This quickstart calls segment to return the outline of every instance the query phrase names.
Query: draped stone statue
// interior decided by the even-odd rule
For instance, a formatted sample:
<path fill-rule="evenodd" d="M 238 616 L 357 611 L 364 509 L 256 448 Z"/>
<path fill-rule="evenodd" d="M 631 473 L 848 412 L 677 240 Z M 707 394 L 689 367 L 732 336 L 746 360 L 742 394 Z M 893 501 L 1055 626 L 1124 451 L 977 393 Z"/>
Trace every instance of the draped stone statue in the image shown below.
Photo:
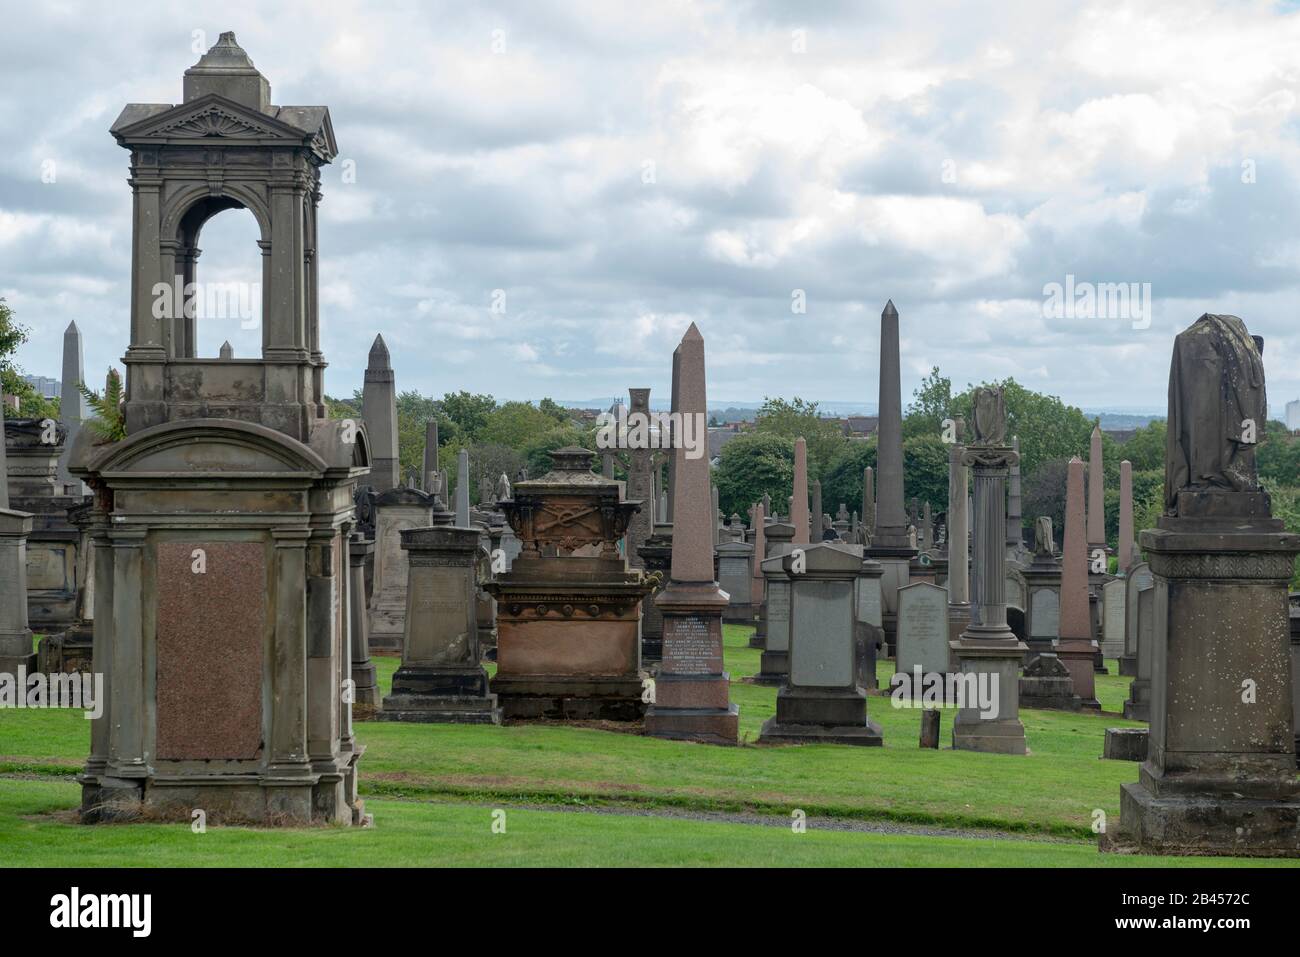
<path fill-rule="evenodd" d="M 1000 446 L 1005 445 L 1006 431 L 1006 416 L 1003 389 L 990 387 L 979 387 L 973 393 L 973 426 L 974 436 L 973 445 Z"/>
<path fill-rule="evenodd" d="M 1052 520 L 1050 516 L 1041 516 L 1036 519 L 1034 527 L 1034 553 L 1036 558 L 1040 557 L 1049 558 L 1055 555 L 1055 549 Z"/>
<path fill-rule="evenodd" d="M 1180 493 L 1259 492 L 1254 445 L 1263 434 L 1267 414 L 1261 338 L 1250 336 L 1242 320 L 1235 316 L 1205 314 L 1175 338 L 1169 381 L 1165 495 L 1166 515 L 1180 515 Z"/>

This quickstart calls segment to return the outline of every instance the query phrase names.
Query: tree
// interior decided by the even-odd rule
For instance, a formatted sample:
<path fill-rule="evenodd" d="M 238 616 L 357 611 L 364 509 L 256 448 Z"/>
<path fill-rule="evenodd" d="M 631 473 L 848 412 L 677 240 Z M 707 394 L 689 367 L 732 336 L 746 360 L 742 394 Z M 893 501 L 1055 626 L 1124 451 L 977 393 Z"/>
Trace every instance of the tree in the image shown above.
<path fill-rule="evenodd" d="M 1057 458 L 1038 463 L 1032 470 L 1022 472 L 1022 519 L 1029 524 L 1041 516 L 1047 516 L 1052 519 L 1055 538 L 1059 544 L 1064 528 L 1065 500 L 1068 471 L 1068 459 Z"/>
<path fill-rule="evenodd" d="M 939 370 L 936 365 L 914 393 L 914 401 L 908 406 L 902 425 L 903 440 L 922 435 L 940 436 L 943 420 L 949 417 L 952 404 L 951 380 L 939 375 Z"/>
<path fill-rule="evenodd" d="M 783 513 L 792 490 L 794 474 L 794 444 L 792 439 L 771 433 L 757 432 L 738 436 L 722 447 L 719 462 L 712 477 L 719 493 L 719 506 L 725 514 L 737 513 L 743 515 L 766 494 L 771 496 L 774 512 Z"/>
<path fill-rule="evenodd" d="M 476 435 L 480 443 L 498 444 L 513 449 L 520 449 L 539 436 L 560 424 L 552 417 L 526 402 L 510 401 L 499 406 L 487 416 L 482 427 Z"/>
<path fill-rule="evenodd" d="M 491 395 L 473 394 L 462 390 L 455 393 L 447 393 L 437 404 L 438 410 L 454 425 L 457 440 L 464 443 L 471 443 L 479 441 L 482 429 L 486 426 L 489 416 L 498 406 Z M 447 444 L 440 436 L 440 444 Z"/>
<path fill-rule="evenodd" d="M 538 410 L 552 419 L 557 424 L 568 424 L 572 421 L 572 417 L 566 408 L 561 406 L 553 400 L 548 397 L 541 399 L 538 405 Z"/>
<path fill-rule="evenodd" d="M 861 511 L 865 467 L 876 467 L 877 447 L 876 439 L 849 441 L 839 456 L 821 476 L 824 505 L 833 515 L 840 503 L 844 503 L 850 512 Z"/>
<path fill-rule="evenodd" d="M 1300 438 L 1291 435 L 1281 422 L 1271 421 L 1266 424 L 1264 440 L 1258 448 L 1256 455 L 1257 470 L 1262 484 L 1271 490 L 1277 488 L 1300 488 Z"/>
<path fill-rule="evenodd" d="M 984 384 L 1003 388 L 1007 417 L 1007 436 L 1019 436 L 1022 474 L 1034 472 L 1044 462 L 1078 455 L 1086 460 L 1094 420 L 1088 418 L 1078 408 L 1064 404 L 1058 397 L 1037 393 L 1016 383 L 1012 377 L 1001 381 Z M 951 413 L 964 416 L 967 426 L 966 439 L 971 437 L 973 386 L 968 386 L 966 391 L 952 400 Z"/>
<path fill-rule="evenodd" d="M 1129 440 L 1114 448 L 1119 459 L 1127 459 L 1131 464 L 1134 472 L 1157 469 L 1163 472 L 1166 448 L 1166 424 L 1164 420 L 1154 420 L 1144 427 L 1137 430 Z"/>
<path fill-rule="evenodd" d="M 933 512 L 946 511 L 948 498 L 950 446 L 944 443 L 938 434 L 920 434 L 903 442 L 904 464 L 904 491 L 907 502 L 916 497 L 922 503 L 929 501 Z"/>
<path fill-rule="evenodd" d="M 539 477 L 551 469 L 550 452 L 560 448 L 575 446 L 586 448 L 594 451 L 594 430 L 584 430 L 572 425 L 557 426 L 537 436 L 521 449 L 530 477 Z M 593 456 L 593 471 L 599 471 L 599 456 Z M 511 475 L 512 485 L 515 477 Z"/>
<path fill-rule="evenodd" d="M 837 421 L 820 417 L 817 402 L 808 402 L 796 396 L 790 401 L 779 398 L 765 397 L 756 422 L 756 431 L 786 438 L 792 442 L 801 436 L 806 440 L 810 482 L 820 476 L 841 453 L 848 440 Z"/>
<path fill-rule="evenodd" d="M 21 370 L 12 360 L 19 347 L 28 341 L 28 329 L 17 322 L 11 309 L 0 296 L 0 389 L 4 394 L 19 397 L 19 409 L 15 412 L 6 408 L 0 415 L 17 418 L 57 418 L 59 414 L 58 402 L 46 399 L 23 379 Z"/>

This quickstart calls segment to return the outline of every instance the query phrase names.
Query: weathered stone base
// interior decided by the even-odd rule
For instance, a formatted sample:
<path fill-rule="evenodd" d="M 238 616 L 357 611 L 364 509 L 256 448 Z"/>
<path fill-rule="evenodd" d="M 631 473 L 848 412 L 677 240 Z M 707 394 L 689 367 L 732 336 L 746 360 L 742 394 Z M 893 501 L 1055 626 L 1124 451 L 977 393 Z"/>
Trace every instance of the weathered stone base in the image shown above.
<path fill-rule="evenodd" d="M 1100 711 L 1100 704 L 1095 695 L 1095 663 L 1098 652 L 1095 643 L 1087 639 L 1058 639 L 1053 650 L 1071 674 L 1075 694 L 1080 698 L 1081 708 Z"/>
<path fill-rule="evenodd" d="M 381 689 L 378 685 L 376 668 L 373 662 L 368 661 L 364 664 L 353 664 L 351 671 L 351 675 L 353 683 L 353 704 L 365 708 L 380 708 L 382 699 Z"/>
<path fill-rule="evenodd" d="M 738 744 L 738 729 L 739 707 L 732 702 L 726 709 L 708 708 L 693 709 L 681 708 L 660 708 L 652 705 L 645 717 L 645 730 L 648 735 L 668 739 L 692 741 L 711 744 L 734 745 Z"/>
<path fill-rule="evenodd" d="M 514 675 L 504 676 L 499 674 L 490 681 L 491 690 L 497 696 L 504 718 L 515 720 L 535 719 L 637 721 L 645 716 L 646 706 L 642 701 L 643 681 L 642 676 L 581 676 L 569 677 Z"/>
<path fill-rule="evenodd" d="M 1001 639 L 963 638 L 949 644 L 959 662 L 962 674 L 988 673 L 997 678 L 998 703 L 995 716 L 982 717 L 979 708 L 967 706 L 959 709 L 953 723 L 952 743 L 953 749 L 1020 755 L 1027 753 L 1023 723 L 1019 720 L 1019 669 L 1026 646 L 1007 630 Z"/>
<path fill-rule="evenodd" d="M 869 720 L 862 726 L 833 726 L 790 724 L 781 722 L 775 716 L 763 723 L 758 743 L 769 744 L 835 744 L 865 746 L 883 746 L 883 738 L 880 726 Z"/>
<path fill-rule="evenodd" d="M 792 688 L 787 687 L 778 692 L 775 716 L 763 724 L 759 740 L 763 743 L 834 743 L 881 747 L 883 740 L 880 727 L 868 718 L 866 694 L 855 690 Z"/>
<path fill-rule="evenodd" d="M 0 656 L 0 673 L 15 676 L 19 675 L 19 668 L 23 669 L 28 676 L 36 674 L 38 669 L 37 655 L 34 653 L 16 656 Z"/>
<path fill-rule="evenodd" d="M 312 774 L 293 778 L 260 777 L 255 773 L 241 775 L 136 779 L 105 777 L 82 780 L 81 822 L 86 824 L 151 821 L 192 821 L 194 810 L 203 810 L 207 825 L 307 826 L 312 825 L 366 826 L 372 822 L 360 800 L 350 805 L 348 795 L 355 792 L 355 767 L 348 767 L 326 774 Z"/>
<path fill-rule="evenodd" d="M 753 683 L 762 685 L 781 686 L 786 682 L 789 670 L 789 652 L 784 651 L 764 651 L 760 658 L 760 672 L 752 677 Z"/>
<path fill-rule="evenodd" d="M 1157 797 L 1141 782 L 1121 785 L 1121 819 L 1119 831 L 1113 835 L 1103 835 L 1100 848 L 1104 852 L 1256 857 L 1300 857 L 1300 800 L 1268 800 L 1236 798 L 1228 794 L 1182 794 Z"/>
<path fill-rule="evenodd" d="M 405 695 L 395 694 L 384 698 L 382 709 L 374 715 L 375 720 L 426 723 L 501 724 L 502 710 L 498 705 L 496 695 L 477 696 L 429 695 Z"/>
<path fill-rule="evenodd" d="M 396 653 L 400 654 L 403 647 L 403 638 L 402 625 L 399 621 L 396 632 L 391 630 L 392 622 L 385 622 L 383 627 L 377 628 L 377 621 L 372 616 L 369 637 L 369 648 L 371 652 Z"/>
<path fill-rule="evenodd" d="M 45 674 L 89 673 L 93 671 L 93 630 L 88 627 L 80 627 L 64 633 L 48 635 L 42 638 L 38 646 L 36 667 Z"/>
<path fill-rule="evenodd" d="M 749 603 L 729 603 L 723 610 L 722 621 L 728 624 L 750 624 L 753 620 L 753 605 Z"/>
<path fill-rule="evenodd" d="M 753 622 L 754 630 L 749 639 L 748 646 L 751 648 L 761 649 L 765 648 L 766 640 L 766 628 L 765 609 L 761 606 L 756 606 L 756 613 Z"/>
<path fill-rule="evenodd" d="M 1118 672 L 1120 676 L 1125 676 L 1136 677 L 1138 665 L 1136 656 L 1131 656 L 1123 655 L 1118 658 Z"/>
<path fill-rule="evenodd" d="M 1019 703 L 1022 708 L 1045 710 L 1080 711 L 1082 707 L 1081 699 L 1074 693 L 1073 684 L 1070 678 L 1047 677 L 1021 677 L 1019 681 Z"/>
<path fill-rule="evenodd" d="M 1151 693 L 1150 679 L 1136 678 L 1131 684 L 1129 697 L 1124 703 L 1123 712 L 1125 718 L 1131 720 L 1150 721 Z"/>
<path fill-rule="evenodd" d="M 1149 740 L 1149 730 L 1144 728 L 1106 728 L 1103 755 L 1103 759 L 1124 760 L 1142 762 L 1146 760 Z"/>

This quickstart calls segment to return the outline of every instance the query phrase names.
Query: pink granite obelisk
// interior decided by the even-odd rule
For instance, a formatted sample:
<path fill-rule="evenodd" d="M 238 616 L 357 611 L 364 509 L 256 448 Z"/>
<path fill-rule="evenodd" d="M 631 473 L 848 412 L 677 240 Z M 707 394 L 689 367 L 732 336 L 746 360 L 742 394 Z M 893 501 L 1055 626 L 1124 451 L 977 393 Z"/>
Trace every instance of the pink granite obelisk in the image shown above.
<path fill-rule="evenodd" d="M 1126 574 L 1135 563 L 1132 467 L 1128 459 L 1120 462 L 1120 490 L 1118 544 L 1118 570 Z"/>
<path fill-rule="evenodd" d="M 711 500 L 709 459 L 699 448 L 693 452 L 676 442 L 671 452 L 674 533 L 669 583 L 654 600 L 663 617 L 663 655 L 654 698 L 644 720 L 647 735 L 720 744 L 737 744 L 739 707 L 729 701 L 729 675 L 723 670 L 722 613 L 729 601 L 714 579 L 714 518 Z M 704 434 L 707 412 L 704 339 L 693 322 L 676 350 L 674 362 L 678 383 L 678 408 L 684 420 L 691 416 L 698 436 Z"/>
<path fill-rule="evenodd" d="M 810 524 L 808 490 L 806 440 L 802 437 L 795 439 L 794 454 L 794 467 L 793 490 L 790 519 L 795 531 L 792 543 L 797 545 L 810 543 Z"/>
<path fill-rule="evenodd" d="M 1088 491 L 1086 525 L 1086 551 L 1090 559 L 1095 549 L 1105 550 L 1106 544 L 1104 502 L 1104 467 L 1102 449 L 1102 436 L 1099 424 L 1095 426 L 1091 435 L 1087 477 Z"/>
<path fill-rule="evenodd" d="M 1085 708 L 1100 708 L 1095 692 L 1094 659 L 1098 648 L 1092 637 L 1089 598 L 1089 556 L 1085 541 L 1084 465 L 1076 455 L 1068 464 L 1066 505 L 1059 612 L 1059 637 L 1055 645 L 1058 657 L 1070 672 L 1074 690 Z"/>

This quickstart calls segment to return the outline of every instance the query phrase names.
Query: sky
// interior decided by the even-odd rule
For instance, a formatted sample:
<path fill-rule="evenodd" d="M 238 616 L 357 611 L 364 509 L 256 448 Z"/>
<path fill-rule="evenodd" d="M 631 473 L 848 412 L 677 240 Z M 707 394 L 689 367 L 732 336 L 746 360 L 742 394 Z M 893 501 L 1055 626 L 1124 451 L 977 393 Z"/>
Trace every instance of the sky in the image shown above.
<path fill-rule="evenodd" d="M 774 395 L 876 405 L 880 310 L 891 297 L 900 311 L 904 398 L 934 365 L 959 385 L 1008 377 L 1086 408 L 1162 412 L 1173 336 L 1207 311 L 1238 314 L 1265 343 L 1270 407 L 1300 396 L 1300 59 L 1300 11 L 1267 2 L 934 3 L 408 2 L 34 4 L 0 0 L 7 36 L 0 88 L 0 293 L 33 335 L 17 358 L 25 372 L 59 377 L 62 331 L 74 318 L 85 335 L 86 377 L 96 383 L 127 347 L 131 209 L 127 154 L 107 131 L 127 102 L 179 103 L 182 73 L 228 29 L 270 82 L 273 104 L 329 106 L 340 154 L 323 172 L 319 245 L 321 331 L 328 393 L 345 396 L 359 387 L 371 340 L 384 334 L 401 390 L 488 392 L 501 399 L 613 397 L 639 385 L 666 399 L 672 350 L 693 320 L 706 338 L 711 406 Z M 204 227 L 198 277 L 207 282 L 261 279 L 253 214 L 230 209 Z M 1057 309 L 1051 285 L 1131 284 L 1146 312 L 1123 314 L 1115 303 Z M 214 355 L 224 339 L 246 357 L 261 343 L 251 320 L 201 322 L 200 355 Z"/>

